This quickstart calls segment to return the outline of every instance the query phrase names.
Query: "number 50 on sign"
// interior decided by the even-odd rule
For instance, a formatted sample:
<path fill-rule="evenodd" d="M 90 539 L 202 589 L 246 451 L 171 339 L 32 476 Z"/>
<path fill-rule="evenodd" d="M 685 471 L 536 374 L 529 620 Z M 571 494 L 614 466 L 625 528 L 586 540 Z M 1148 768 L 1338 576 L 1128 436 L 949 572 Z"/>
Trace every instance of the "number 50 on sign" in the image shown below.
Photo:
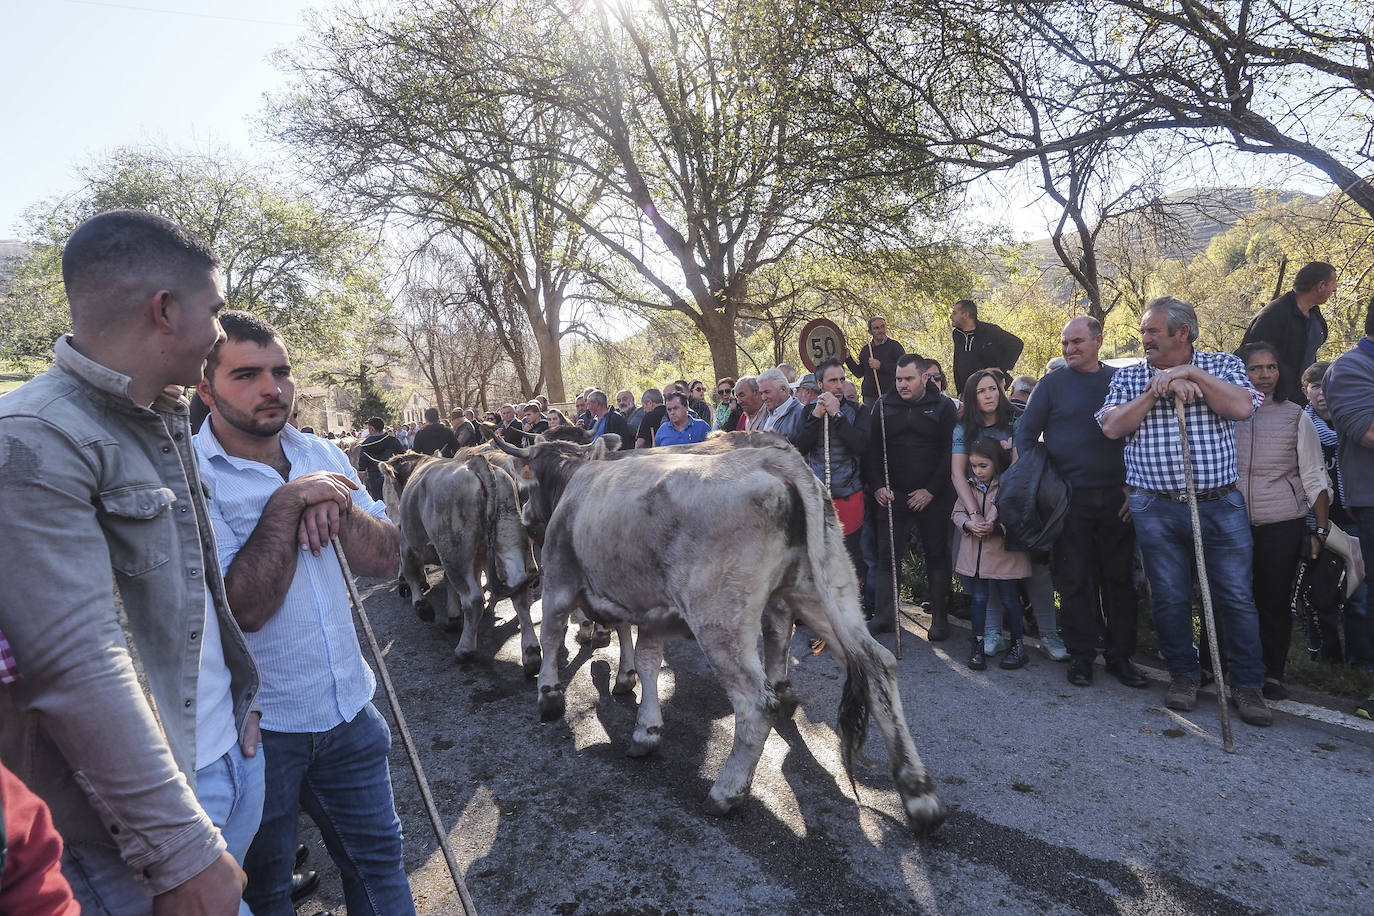
<path fill-rule="evenodd" d="M 826 359 L 843 357 L 845 349 L 844 336 L 839 327 L 829 319 L 819 318 L 810 322 L 802 329 L 799 339 L 800 358 L 808 371 L 814 371 L 817 364 Z"/>

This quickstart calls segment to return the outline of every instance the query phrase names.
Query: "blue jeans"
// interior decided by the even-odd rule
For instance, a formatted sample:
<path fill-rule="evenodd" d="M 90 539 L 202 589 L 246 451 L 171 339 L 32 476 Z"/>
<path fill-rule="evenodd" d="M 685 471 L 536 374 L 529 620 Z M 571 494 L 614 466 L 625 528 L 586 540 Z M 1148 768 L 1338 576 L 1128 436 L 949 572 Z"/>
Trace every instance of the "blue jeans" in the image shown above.
<path fill-rule="evenodd" d="M 965 579 L 968 585 L 971 602 L 971 632 L 974 639 L 982 639 L 985 631 L 990 591 L 995 588 L 1004 608 L 1008 611 L 1005 615 L 1006 622 L 1010 629 L 1012 639 L 1018 640 L 1023 638 L 1023 623 L 1017 587 L 1021 580 L 996 580 L 971 577 Z M 1000 635 L 1000 623 L 997 628 Z"/>
<path fill-rule="evenodd" d="M 332 858 L 340 871 L 349 916 L 407 916 L 415 912 L 402 858 L 401 825 L 394 806 L 387 756 L 390 746 L 390 730 L 370 702 L 352 720 L 320 733 L 286 733 L 262 730 L 267 766 L 267 790 L 261 826 L 251 845 L 245 866 L 249 882 L 245 898 L 258 916 L 295 916 L 290 894 L 300 809 L 304 809 L 318 826 Z"/>
<path fill-rule="evenodd" d="M 1251 583 L 1253 548 L 1244 497 L 1236 490 L 1219 499 L 1198 503 L 1208 578 L 1226 667 L 1234 688 L 1261 688 L 1264 676 L 1258 621 Z M 1194 562 L 1194 545 L 1189 505 L 1136 490 L 1128 499 L 1152 594 L 1152 613 L 1161 652 L 1172 676 L 1198 675 L 1200 668 L 1192 627 L 1191 585 Z"/>
<path fill-rule="evenodd" d="M 226 754 L 196 772 L 196 795 L 202 807 L 224 836 L 230 852 L 241 865 L 259 825 L 264 797 L 264 753 L 260 750 L 254 757 L 244 757 L 236 743 Z M 146 886 L 137 881 L 114 847 L 66 846 L 62 859 L 62 868 L 84 913 L 94 916 L 146 916 L 152 909 L 152 898 Z M 240 901 L 239 916 L 254 916 L 247 903 Z"/>
<path fill-rule="evenodd" d="M 1347 637 L 1348 661 L 1366 670 L 1374 663 L 1374 589 L 1367 580 L 1352 597 L 1352 602 L 1347 605 Z M 1361 507 L 1352 510 L 1356 520 L 1356 530 L 1348 533 L 1357 535 L 1367 572 L 1374 567 L 1374 507 Z"/>

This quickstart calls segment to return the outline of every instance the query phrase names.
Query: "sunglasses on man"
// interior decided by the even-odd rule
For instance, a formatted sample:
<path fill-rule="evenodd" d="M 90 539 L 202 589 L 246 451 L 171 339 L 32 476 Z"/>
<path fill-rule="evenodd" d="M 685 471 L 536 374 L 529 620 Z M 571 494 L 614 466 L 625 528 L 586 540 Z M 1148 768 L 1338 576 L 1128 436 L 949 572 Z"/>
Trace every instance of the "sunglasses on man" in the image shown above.
<path fill-rule="evenodd" d="M 733 394 L 734 388 L 721 388 L 717 390 L 717 394 L 723 397 Z"/>

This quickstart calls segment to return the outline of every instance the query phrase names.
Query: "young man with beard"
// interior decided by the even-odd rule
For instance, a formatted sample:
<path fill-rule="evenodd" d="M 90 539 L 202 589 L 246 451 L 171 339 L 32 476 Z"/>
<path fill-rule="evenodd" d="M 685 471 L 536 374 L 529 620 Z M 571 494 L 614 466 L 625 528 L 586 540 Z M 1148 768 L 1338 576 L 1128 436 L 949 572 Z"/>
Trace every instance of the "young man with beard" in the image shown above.
<path fill-rule="evenodd" d="M 954 406 L 933 383 L 922 383 L 919 355 L 907 354 L 898 359 L 894 387 L 875 404 L 869 423 L 869 443 L 862 467 L 867 489 L 872 495 L 878 546 L 877 611 L 868 626 L 873 633 L 892 632 L 896 626 L 897 597 L 892 590 L 891 565 L 905 556 L 912 533 L 919 533 L 927 567 L 932 621 L 929 638 L 934 641 L 949 637 L 946 603 L 947 584 L 952 574 L 949 527 L 955 496 L 950 474 L 952 439 L 956 418 Z M 892 516 L 893 536 L 891 546 L 886 533 L 888 512 Z M 888 480 L 884 483 L 884 450 Z"/>
<path fill-rule="evenodd" d="M 389 729 L 371 703 L 376 679 L 362 656 L 353 626 L 348 590 L 330 538 L 337 534 L 353 571 L 362 576 L 393 576 L 399 560 L 399 537 L 382 504 L 369 498 L 338 448 L 286 425 L 294 399 L 294 380 L 285 345 L 272 327 L 251 315 L 229 311 L 221 319 L 228 338 L 211 351 L 199 389 L 211 416 L 194 440 L 203 472 L 212 490 L 211 511 L 228 598 L 261 673 L 262 737 L 267 763 L 266 794 L 261 825 L 246 857 L 249 886 L 245 898 L 257 916 L 292 916 L 291 879 L 297 844 L 298 809 L 303 806 L 319 826 L 341 875 L 349 914 L 405 915 L 415 913 L 401 856 L 401 827 L 395 811 L 388 766 Z"/>

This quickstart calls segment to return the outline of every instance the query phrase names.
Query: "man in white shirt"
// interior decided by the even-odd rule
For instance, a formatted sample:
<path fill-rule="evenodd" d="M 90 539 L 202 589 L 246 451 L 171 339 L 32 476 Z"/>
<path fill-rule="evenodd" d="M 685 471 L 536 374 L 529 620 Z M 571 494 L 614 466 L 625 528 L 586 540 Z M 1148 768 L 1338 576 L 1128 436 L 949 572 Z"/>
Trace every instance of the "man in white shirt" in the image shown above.
<path fill-rule="evenodd" d="M 211 413 L 195 440 L 203 474 L 213 493 L 210 508 L 228 600 L 261 673 L 262 739 L 268 768 L 262 822 L 244 861 L 249 883 L 245 898 L 257 916 L 294 916 L 290 895 L 300 806 L 317 822 L 342 877 L 348 913 L 404 916 L 415 912 L 401 856 L 401 830 L 393 799 L 388 766 L 389 730 L 371 703 L 376 679 L 362 657 L 352 622 L 348 591 L 330 539 L 338 534 L 352 569 L 359 575 L 393 575 L 399 559 L 399 534 L 386 518 L 384 506 L 367 495 L 343 453 L 329 443 L 302 434 L 285 424 L 294 402 L 294 378 L 284 344 L 271 326 L 248 314 L 228 312 L 221 319 L 227 338 L 211 352 L 199 390 Z"/>

